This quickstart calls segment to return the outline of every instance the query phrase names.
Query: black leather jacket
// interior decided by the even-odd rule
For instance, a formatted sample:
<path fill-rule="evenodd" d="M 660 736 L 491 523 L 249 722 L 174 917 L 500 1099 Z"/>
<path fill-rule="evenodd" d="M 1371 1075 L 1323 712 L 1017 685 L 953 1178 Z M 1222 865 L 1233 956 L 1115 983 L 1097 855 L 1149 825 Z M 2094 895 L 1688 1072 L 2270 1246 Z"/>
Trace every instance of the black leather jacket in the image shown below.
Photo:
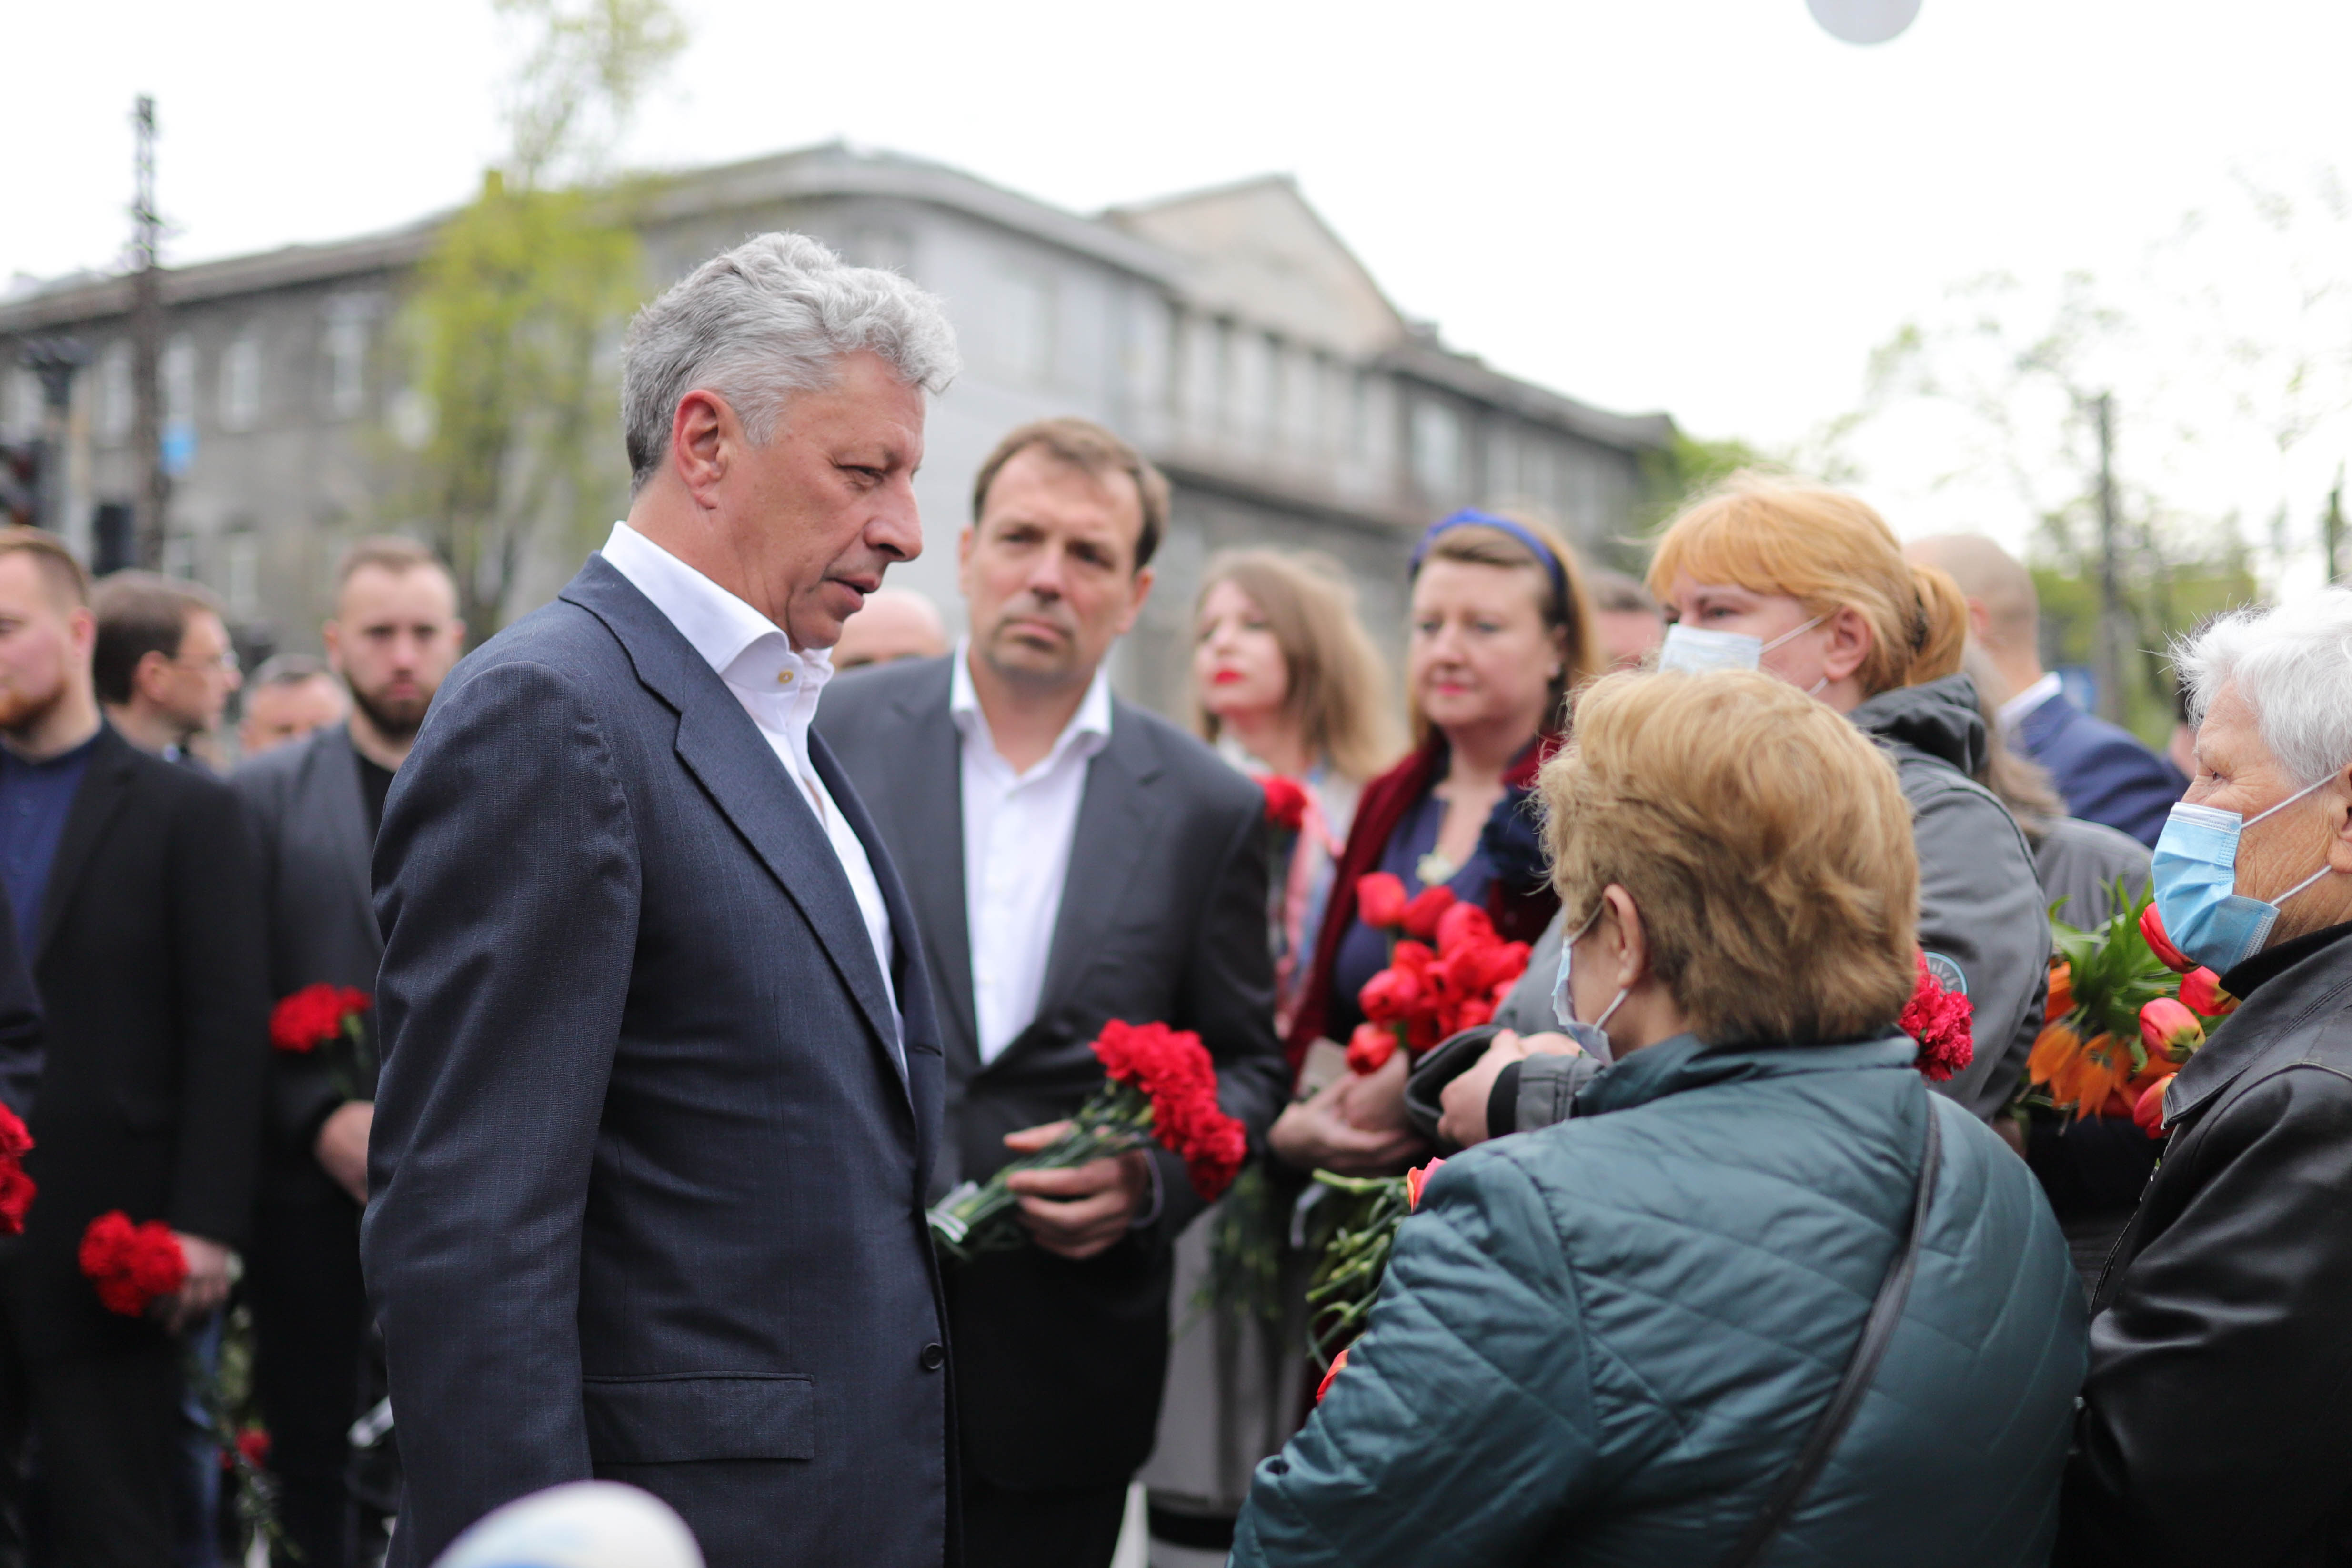
<path fill-rule="evenodd" d="M 2245 1002 L 2173 1081 L 2166 1100 L 2171 1131 L 2161 1161 L 2101 1280 L 2094 1306 L 2089 1372 L 2063 1497 L 2059 1564 L 2286 1568 L 2352 1563 L 2352 924 L 2280 944 L 2222 978 Z"/>

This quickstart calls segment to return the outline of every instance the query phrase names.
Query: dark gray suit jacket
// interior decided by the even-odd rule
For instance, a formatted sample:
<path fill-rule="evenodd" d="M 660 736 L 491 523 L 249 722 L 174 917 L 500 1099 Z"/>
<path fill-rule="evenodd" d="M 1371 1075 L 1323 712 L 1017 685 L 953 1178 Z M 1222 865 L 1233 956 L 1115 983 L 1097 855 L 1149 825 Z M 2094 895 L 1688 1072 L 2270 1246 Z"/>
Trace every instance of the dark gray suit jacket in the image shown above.
<path fill-rule="evenodd" d="M 647 599 L 599 556 L 561 595 L 466 659 L 442 690 L 390 794 L 374 869 L 385 953 L 377 997 L 385 1050 L 371 1154 L 373 1193 L 362 1242 L 370 1293 L 383 1329 L 408 1487 L 394 1562 L 422 1565 L 487 1509 L 544 1486 L 595 1475 L 646 1487 L 679 1509 L 713 1568 L 940 1563 L 950 1541 L 944 1318 L 922 1199 L 940 1110 L 941 1059 L 913 912 L 850 783 L 819 742 L 814 763 L 869 855 L 893 921 L 907 1070 L 893 1058 L 890 1001 L 850 886 L 807 799 L 722 681 Z"/>
<path fill-rule="evenodd" d="M 269 930 L 269 982 L 273 999 L 321 981 L 373 993 L 383 948 L 372 905 L 370 869 L 373 842 L 348 727 L 337 723 L 256 758 L 239 769 L 229 782 L 256 816 Z M 271 1051 L 262 1200 L 349 1204 L 350 1199 L 319 1165 L 312 1152 L 320 1127 L 345 1099 L 322 1055 Z M 365 1093 L 373 1079 L 366 1074 L 352 1085 Z"/>
<path fill-rule="evenodd" d="M 853 672 L 826 690 L 816 726 L 859 788 L 905 875 L 930 964 L 947 1044 L 949 1144 L 958 1163 L 936 1173 L 935 1192 L 960 1177 L 984 1178 L 1007 1161 L 1004 1133 L 1070 1115 L 1103 1079 L 1089 1044 L 1110 1018 L 1195 1030 L 1216 1058 L 1222 1103 L 1258 1138 L 1284 1100 L 1287 1069 L 1272 1026 L 1272 975 L 1265 918 L 1266 870 L 1263 793 L 1195 739 L 1144 710 L 1116 701 L 1108 743 L 1090 763 L 1036 1019 L 990 1064 L 978 1057 L 964 882 L 960 735 L 949 712 L 951 663 L 944 658 Z M 1150 1453 L 1164 1376 L 1172 1237 L 1202 1210 L 1179 1159 L 1160 1152 L 1160 1219 L 1103 1256 L 1073 1264 L 1034 1247 L 985 1257 L 950 1271 L 950 1294 L 958 1347 L 958 1411 L 968 1464 L 996 1484 L 1030 1489 L 1124 1481 Z"/>

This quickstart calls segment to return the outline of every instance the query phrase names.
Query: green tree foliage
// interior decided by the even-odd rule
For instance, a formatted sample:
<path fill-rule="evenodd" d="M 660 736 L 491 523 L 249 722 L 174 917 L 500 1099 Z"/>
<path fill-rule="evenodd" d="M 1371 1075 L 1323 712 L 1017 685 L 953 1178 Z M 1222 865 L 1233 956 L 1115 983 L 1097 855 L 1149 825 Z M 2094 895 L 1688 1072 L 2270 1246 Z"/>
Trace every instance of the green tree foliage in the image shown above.
<path fill-rule="evenodd" d="M 661 0 L 497 0 L 499 10 L 532 35 L 506 105 L 513 148 L 504 165 L 487 173 L 478 197 L 446 222 L 417 274 L 402 322 L 415 385 L 431 416 L 412 464 L 410 509 L 453 569 L 471 635 L 486 637 L 502 624 L 532 541 L 544 529 L 579 543 L 615 513 L 625 482 L 612 435 L 615 395 L 613 348 L 621 324 L 644 296 L 646 267 L 635 221 L 637 186 L 607 176 L 608 160 L 637 102 L 684 42 L 683 29 Z"/>

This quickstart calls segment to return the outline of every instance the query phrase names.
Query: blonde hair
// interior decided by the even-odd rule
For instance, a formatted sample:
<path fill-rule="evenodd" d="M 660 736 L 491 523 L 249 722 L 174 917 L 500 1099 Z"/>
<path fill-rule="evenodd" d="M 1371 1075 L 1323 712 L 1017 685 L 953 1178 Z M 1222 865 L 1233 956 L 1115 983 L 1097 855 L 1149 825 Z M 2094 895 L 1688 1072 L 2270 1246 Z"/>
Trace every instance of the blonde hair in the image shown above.
<path fill-rule="evenodd" d="M 1646 579 L 1651 591 L 1667 601 L 1677 577 L 1792 596 L 1815 616 L 1851 607 L 1861 616 L 1872 633 L 1872 647 L 1855 673 L 1866 697 L 1958 672 L 1968 631 L 1967 604 L 1956 582 L 1938 567 L 1906 561 L 1891 528 L 1866 501 L 1828 488 L 1743 469 L 1684 510 L 1661 537 Z"/>
<path fill-rule="evenodd" d="M 1571 930 L 1595 908 L 1606 885 L 1622 885 L 1640 911 L 1653 972 L 1708 1042 L 1817 1043 L 1856 1038 L 1893 1027 L 1914 986 L 1918 874 L 1910 813 L 1892 763 L 1867 737 L 1836 711 L 1760 671 L 1608 675 L 1579 693 L 1571 744 L 1546 764 L 1538 780 L 1554 880 Z"/>
<path fill-rule="evenodd" d="M 1399 745 L 1388 704 L 1386 665 L 1356 616 L 1353 592 L 1338 563 L 1316 552 L 1287 554 L 1267 550 L 1222 552 L 1209 563 L 1195 605 L 1195 619 L 1215 586 L 1229 582 L 1255 604 L 1282 652 L 1286 676 L 1286 713 L 1297 721 L 1308 752 L 1328 758 L 1331 767 L 1347 778 L 1362 784 L 1393 763 Z M 1192 698 L 1195 730 L 1213 744 L 1222 728 L 1196 686 Z"/>
<path fill-rule="evenodd" d="M 1546 631 L 1561 631 L 1565 644 L 1560 675 L 1552 680 L 1542 730 L 1550 731 L 1565 723 L 1568 694 L 1601 668 L 1584 571 L 1574 552 L 1552 527 L 1523 513 L 1496 510 L 1491 515 L 1509 521 L 1536 538 L 1559 567 L 1559 591 L 1556 591 L 1551 563 L 1538 558 L 1523 542 L 1499 529 L 1469 522 L 1445 531 L 1432 540 L 1413 575 L 1431 562 L 1446 561 L 1517 570 L 1529 577 Z M 1426 741 L 1430 727 L 1416 693 L 1407 692 L 1412 737 L 1416 747 Z"/>

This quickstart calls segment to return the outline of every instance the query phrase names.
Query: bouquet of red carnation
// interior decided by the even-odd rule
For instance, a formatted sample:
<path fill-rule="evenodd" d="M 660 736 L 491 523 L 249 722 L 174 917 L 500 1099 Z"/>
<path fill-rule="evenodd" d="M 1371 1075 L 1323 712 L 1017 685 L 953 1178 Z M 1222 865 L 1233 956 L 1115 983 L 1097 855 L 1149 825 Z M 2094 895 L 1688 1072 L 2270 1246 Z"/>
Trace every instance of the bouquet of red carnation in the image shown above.
<path fill-rule="evenodd" d="M 279 1000 L 269 1020 L 271 1043 L 277 1050 L 307 1056 L 338 1045 L 345 1047 L 326 1057 L 338 1092 L 347 1100 L 370 1098 L 365 1086 L 373 1064 L 362 1020 L 373 1003 L 368 992 L 322 982 L 305 986 Z"/>
<path fill-rule="evenodd" d="M 1011 1162 L 984 1183 L 962 1182 L 929 1212 L 929 1225 L 941 1251 L 959 1260 L 1022 1245 L 1026 1234 L 1017 1222 L 1018 1198 L 1006 1181 L 1015 1171 L 1072 1168 L 1156 1142 L 1184 1158 L 1192 1187 L 1203 1200 L 1213 1202 L 1230 1185 L 1246 1156 L 1246 1135 L 1241 1123 L 1223 1111 L 1217 1101 L 1214 1063 L 1196 1034 L 1155 1022 L 1138 1026 L 1113 1019 L 1091 1046 L 1106 1070 L 1106 1083 L 1078 1110 L 1066 1134 L 1050 1147 Z"/>
<path fill-rule="evenodd" d="M 1354 1031 L 1346 1052 L 1349 1066 L 1360 1075 L 1375 1072 L 1386 1064 L 1400 1046 L 1416 1057 L 1458 1031 L 1485 1025 L 1524 973 L 1529 955 L 1527 942 L 1502 942 L 1485 910 L 1458 900 L 1444 886 L 1431 887 L 1408 900 L 1400 879 L 1386 872 L 1360 877 L 1356 887 L 1360 918 L 1389 934 L 1389 965 L 1366 983 L 1358 994 L 1366 1021 Z"/>
<path fill-rule="evenodd" d="M 5 1105 L 0 1105 L 0 1237 L 22 1234 L 28 1210 L 37 1189 L 23 1168 L 22 1160 L 35 1145 L 23 1121 Z"/>
<path fill-rule="evenodd" d="M 1972 1004 L 1964 994 L 1948 990 L 1941 984 L 1924 952 L 1917 953 L 1915 991 L 1899 1016 L 1898 1026 L 1919 1045 L 1914 1066 L 1930 1081 L 1947 1081 L 1973 1060 L 1972 1028 Z"/>
<path fill-rule="evenodd" d="M 112 1210 L 97 1217 L 88 1226 L 79 1251 L 79 1268 L 95 1286 L 102 1304 L 110 1311 L 131 1317 L 145 1317 L 154 1302 L 179 1290 L 187 1279 L 187 1262 L 176 1237 L 163 1222 L 152 1220 L 135 1226 L 122 1210 Z"/>

